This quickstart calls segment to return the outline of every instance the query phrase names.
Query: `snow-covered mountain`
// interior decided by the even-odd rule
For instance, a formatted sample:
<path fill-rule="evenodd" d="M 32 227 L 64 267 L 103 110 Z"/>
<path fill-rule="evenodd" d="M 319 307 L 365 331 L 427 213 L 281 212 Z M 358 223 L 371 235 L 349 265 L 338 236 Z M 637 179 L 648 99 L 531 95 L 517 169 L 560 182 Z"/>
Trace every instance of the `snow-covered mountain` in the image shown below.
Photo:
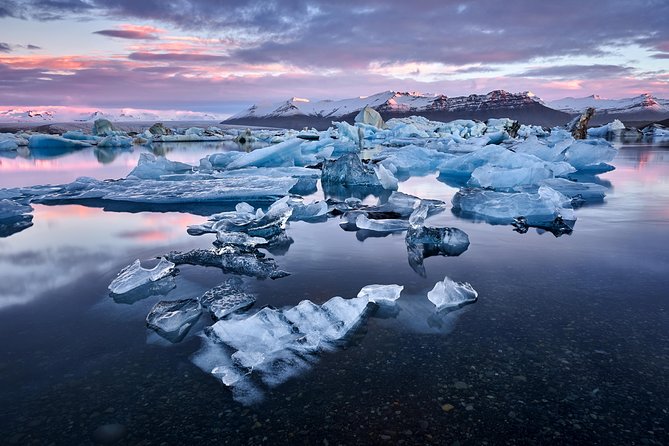
<path fill-rule="evenodd" d="M 115 122 L 128 122 L 145 121 L 149 122 L 164 121 L 219 121 L 221 116 L 205 113 L 173 110 L 165 111 L 157 111 L 133 109 L 109 110 L 99 110 L 83 112 L 62 107 L 55 107 L 43 110 L 21 109 L 17 108 L 6 110 L 0 110 L 0 122 L 9 123 L 35 123 L 40 124 L 44 123 L 69 122 L 93 122 L 97 119 L 103 118 Z"/>
<path fill-rule="evenodd" d="M 55 117 L 54 112 L 46 110 L 24 110 L 10 109 L 8 110 L 0 110 L 0 122 L 46 122 L 53 121 Z"/>
<path fill-rule="evenodd" d="M 597 114 L 638 114 L 642 113 L 655 114 L 669 113 L 669 99 L 663 99 L 655 97 L 648 93 L 645 93 L 635 97 L 619 99 L 608 99 L 595 95 L 578 98 L 569 97 L 558 100 L 547 102 L 549 107 L 569 113 L 579 113 L 589 107 L 594 107 Z"/>
<path fill-rule="evenodd" d="M 424 94 L 409 92 L 386 91 L 369 96 L 340 100 L 324 100 L 311 102 L 307 99 L 295 98 L 276 104 L 262 105 L 254 105 L 228 119 L 226 123 L 236 124 L 296 127 L 311 126 L 318 128 L 327 128 L 332 120 L 343 120 L 350 121 L 365 105 L 374 108 L 385 118 L 419 115 L 438 120 L 449 120 L 461 118 L 478 119 L 486 119 L 492 117 L 509 117 L 529 123 L 551 125 L 568 121 L 570 116 L 565 113 L 547 108 L 532 92 L 512 93 L 501 90 L 496 90 L 484 95 L 474 95 L 455 97 L 448 97 L 444 95 Z"/>

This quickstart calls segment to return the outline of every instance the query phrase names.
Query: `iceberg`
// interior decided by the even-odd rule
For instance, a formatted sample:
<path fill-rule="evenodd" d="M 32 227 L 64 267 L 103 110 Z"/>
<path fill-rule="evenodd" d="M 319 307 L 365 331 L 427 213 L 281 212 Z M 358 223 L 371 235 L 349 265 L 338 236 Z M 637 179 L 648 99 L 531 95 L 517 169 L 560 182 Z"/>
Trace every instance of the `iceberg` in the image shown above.
<path fill-rule="evenodd" d="M 564 153 L 564 159 L 578 170 L 603 171 L 607 171 L 613 169 L 607 163 L 613 160 L 618 150 L 605 140 L 598 139 L 592 140 L 580 140 L 576 141 L 567 148 Z"/>
<path fill-rule="evenodd" d="M 39 134 L 30 136 L 29 141 L 29 148 L 34 149 L 68 150 L 76 150 L 86 148 L 92 146 L 88 142 L 82 141 L 78 141 L 64 138 L 59 136 Z"/>
<path fill-rule="evenodd" d="M 202 295 L 199 300 L 202 307 L 207 308 L 214 320 L 219 320 L 224 318 L 233 313 L 250 308 L 255 303 L 256 299 L 254 295 L 244 292 L 241 288 L 242 283 L 241 279 L 235 277 L 227 280 L 223 283 L 209 290 Z"/>
<path fill-rule="evenodd" d="M 287 272 L 280 270 L 273 259 L 262 257 L 262 254 L 256 250 L 255 252 L 245 252 L 244 250 L 234 246 L 226 246 L 222 248 L 212 249 L 196 249 L 184 253 L 176 251 L 172 251 L 165 257 L 176 265 L 188 264 L 197 266 L 214 267 L 220 268 L 225 273 L 243 275 L 264 279 L 268 278 L 275 279 L 285 277 L 289 275 Z"/>
<path fill-rule="evenodd" d="M 303 166 L 315 164 L 332 155 L 334 140 L 328 138 L 317 141 L 305 141 L 299 138 L 293 138 L 284 142 L 267 147 L 254 150 L 248 153 L 244 153 L 227 164 L 226 169 L 236 169 L 254 166 L 260 167 Z"/>
<path fill-rule="evenodd" d="M 0 133 L 0 151 L 12 151 L 17 150 L 19 146 L 27 146 L 29 141 L 20 136 L 16 135 L 12 133 Z"/>
<path fill-rule="evenodd" d="M 356 297 L 360 299 L 365 299 L 371 302 L 379 304 L 391 304 L 398 300 L 404 287 L 396 284 L 384 285 L 375 284 L 373 285 L 368 285 L 362 288 Z"/>
<path fill-rule="evenodd" d="M 0 221 L 3 220 L 18 217 L 31 213 L 33 209 L 30 205 L 26 205 L 22 204 L 10 199 L 4 198 L 6 199 L 0 199 Z"/>
<path fill-rule="evenodd" d="M 470 244 L 468 236 L 465 232 L 457 228 L 443 227 L 428 227 L 424 226 L 424 221 L 428 214 L 429 209 L 426 204 L 421 204 L 409 218 L 409 222 L 410 226 L 405 237 L 405 241 L 407 248 L 409 263 L 413 270 L 425 278 L 426 272 L 423 263 L 425 258 L 438 255 L 445 256 L 458 256 L 467 250 Z"/>
<path fill-rule="evenodd" d="M 353 153 L 347 153 L 336 159 L 324 161 L 321 182 L 342 186 L 356 186 L 381 187 L 381 184 L 373 168 L 364 165 L 357 154 Z"/>
<path fill-rule="evenodd" d="M 606 138 L 617 132 L 625 131 L 625 126 L 620 120 L 616 119 L 608 124 L 597 127 L 594 127 L 587 129 L 587 133 L 588 137 L 597 138 Z"/>
<path fill-rule="evenodd" d="M 146 322 L 148 327 L 156 331 L 158 334 L 172 342 L 178 342 L 183 339 L 193 325 L 201 315 L 201 307 L 197 299 L 183 299 L 174 301 L 160 301 L 150 311 L 146 318 Z"/>
<path fill-rule="evenodd" d="M 355 224 L 357 228 L 377 232 L 392 232 L 403 231 L 409 228 L 409 223 L 407 220 L 395 219 L 370 219 L 364 213 L 356 216 Z"/>
<path fill-rule="evenodd" d="M 164 157 L 159 157 L 147 152 L 142 152 L 137 165 L 128 175 L 129 178 L 146 179 L 152 179 L 157 180 L 166 175 L 179 174 L 190 172 L 193 170 L 193 167 L 187 164 L 169 160 Z"/>
<path fill-rule="evenodd" d="M 453 281 L 446 276 L 443 281 L 437 282 L 432 290 L 427 294 L 428 300 L 436 306 L 436 310 L 439 311 L 449 308 L 455 308 L 477 301 L 478 294 L 469 283 L 458 283 Z"/>
<path fill-rule="evenodd" d="M 599 202 L 603 201 L 606 194 L 607 188 L 601 185 L 592 183 L 574 181 L 563 178 L 553 178 L 541 181 L 539 185 L 544 185 L 549 187 L 572 199 L 582 200 L 585 202 Z"/>
<path fill-rule="evenodd" d="M 547 186 L 541 186 L 536 193 L 528 192 L 509 193 L 480 189 L 462 189 L 456 193 L 452 200 L 454 212 L 464 217 L 471 216 L 481 218 L 493 224 L 512 224 L 516 217 L 524 217 L 530 226 L 545 227 L 552 228 L 555 220 L 559 219 L 571 227 L 576 220 L 571 203 L 571 199 Z"/>
<path fill-rule="evenodd" d="M 92 144 L 96 144 L 101 138 L 97 136 L 93 135 L 86 134 L 79 130 L 72 130 L 66 132 L 62 134 L 62 137 L 66 139 L 82 141 L 90 142 Z"/>
<path fill-rule="evenodd" d="M 169 275 L 154 282 L 149 282 L 122 294 L 111 293 L 111 296 L 115 303 L 122 304 L 134 304 L 134 303 L 147 298 L 157 296 L 165 296 L 176 287 L 176 281 L 173 275 Z"/>
<path fill-rule="evenodd" d="M 114 134 L 105 137 L 100 140 L 97 145 L 101 148 L 124 148 L 131 147 L 133 143 L 133 138 L 128 136 Z"/>
<path fill-rule="evenodd" d="M 138 287 L 151 282 L 155 282 L 172 274 L 175 269 L 175 264 L 165 258 L 161 258 L 159 262 L 154 268 L 146 269 L 141 266 L 140 260 L 136 260 L 130 265 L 122 269 L 117 276 L 111 283 L 108 288 L 111 293 L 116 294 L 124 294 Z"/>
<path fill-rule="evenodd" d="M 105 119 L 95 119 L 92 130 L 92 134 L 96 136 L 100 136 L 105 137 L 114 134 L 115 130 L 112 124 L 109 120 Z"/>
<path fill-rule="evenodd" d="M 273 178 L 248 176 L 240 177 L 230 176 L 225 178 L 200 180 L 166 181 L 131 178 L 119 180 L 100 180 L 84 177 L 79 178 L 71 183 L 51 188 L 45 193 L 32 196 L 34 202 L 42 203 L 93 200 L 113 201 L 130 203 L 163 204 L 265 200 L 279 196 L 285 196 L 298 180 L 291 178 Z"/>

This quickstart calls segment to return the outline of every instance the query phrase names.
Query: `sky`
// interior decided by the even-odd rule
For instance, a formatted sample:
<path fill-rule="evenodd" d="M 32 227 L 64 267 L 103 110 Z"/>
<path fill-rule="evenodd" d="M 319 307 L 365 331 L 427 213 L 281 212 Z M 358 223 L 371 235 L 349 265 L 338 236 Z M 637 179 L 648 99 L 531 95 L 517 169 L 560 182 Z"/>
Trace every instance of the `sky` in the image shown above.
<path fill-rule="evenodd" d="M 435 0 L 392 1 L 388 0 L 291 0 L 259 1 L 219 0 L 0 0 L 0 109 L 11 107 L 68 107 L 74 109 L 108 109 L 186 110 L 231 115 L 255 103 L 278 102 L 295 96 L 313 99 L 338 99 L 368 95 L 387 90 L 424 92 L 457 96 L 502 89 L 513 92 L 531 91 L 546 100 L 595 94 L 609 98 L 631 97 L 646 92 L 669 99 L 669 0 L 616 1 L 511 1 L 489 0 L 462 2 Z"/>

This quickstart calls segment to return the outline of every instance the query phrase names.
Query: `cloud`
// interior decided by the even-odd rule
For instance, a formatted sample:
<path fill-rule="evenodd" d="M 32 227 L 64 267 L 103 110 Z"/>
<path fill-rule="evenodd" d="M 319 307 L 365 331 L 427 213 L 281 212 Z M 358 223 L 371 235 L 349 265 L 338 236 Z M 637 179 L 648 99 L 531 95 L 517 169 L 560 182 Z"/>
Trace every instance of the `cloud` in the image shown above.
<path fill-rule="evenodd" d="M 106 36 L 126 39 L 147 40 L 155 40 L 159 38 L 156 35 L 140 31 L 134 30 L 110 30 L 99 30 L 92 33 Z"/>
<path fill-rule="evenodd" d="M 419 0 L 418 4 L 410 2 L 388 2 L 380 0 L 342 0 L 334 3 L 329 0 L 253 0 L 242 2 L 231 0 L 184 0 L 167 2 L 126 0 L 25 0 L 9 3 L 10 15 L 44 19 L 74 15 L 102 16 L 124 20 L 153 21 L 186 30 L 193 30 L 224 38 L 236 38 L 247 44 L 230 54 L 241 61 L 249 63 L 283 63 L 306 67 L 337 68 L 356 68 L 368 66 L 371 62 L 388 63 L 420 62 L 456 65 L 525 62 L 544 57 L 604 55 L 607 47 L 624 42 L 650 48 L 666 45 L 669 35 L 666 19 L 669 14 L 669 1 L 641 0 L 635 3 L 634 14 L 630 14 L 629 0 L 595 0 L 588 4 L 597 14 L 596 19 L 584 11 L 581 0 L 549 2 L 482 0 L 462 8 L 456 3 L 439 0 Z"/>
<path fill-rule="evenodd" d="M 26 48 L 29 50 L 41 50 L 42 48 L 36 45 L 30 44 L 28 44 Z"/>
<path fill-rule="evenodd" d="M 140 52 L 133 52 L 128 55 L 129 60 L 141 61 L 164 62 L 171 62 L 175 61 L 182 62 L 207 62 L 229 60 L 228 56 L 215 55 L 209 54 L 176 53 L 162 53 Z"/>
<path fill-rule="evenodd" d="M 516 75 L 517 77 L 523 77 L 561 79 L 583 79 L 614 78 L 622 76 L 628 76 L 635 72 L 633 68 L 625 66 L 602 64 L 594 64 L 590 65 L 564 65 L 540 67 L 530 69 Z"/>
<path fill-rule="evenodd" d="M 2 42 L 0 42 L 0 53 L 8 53 L 12 51 L 12 49 L 10 45 L 6 43 Z"/>

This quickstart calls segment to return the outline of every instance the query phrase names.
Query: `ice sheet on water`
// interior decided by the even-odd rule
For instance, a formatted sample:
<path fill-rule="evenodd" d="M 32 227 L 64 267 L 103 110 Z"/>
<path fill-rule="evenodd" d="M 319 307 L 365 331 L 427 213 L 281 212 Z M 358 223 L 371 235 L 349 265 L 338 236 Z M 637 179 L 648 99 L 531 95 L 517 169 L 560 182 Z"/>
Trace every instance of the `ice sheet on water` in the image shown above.
<path fill-rule="evenodd" d="M 92 146 L 87 142 L 68 139 L 59 136 L 40 134 L 35 134 L 29 137 L 29 148 L 34 149 L 56 149 L 63 150 L 61 149 L 74 150 L 86 148 Z"/>
<path fill-rule="evenodd" d="M 151 282 L 155 282 L 172 274 L 175 268 L 175 264 L 165 258 L 161 258 L 158 264 L 153 268 L 147 269 L 142 267 L 139 259 L 122 269 L 117 276 L 111 283 L 108 288 L 111 293 L 116 294 L 124 294 L 136 288 Z"/>
<path fill-rule="evenodd" d="M 44 203 L 89 200 L 93 199 L 123 202 L 157 204 L 218 202 L 258 200 L 287 195 L 289 190 L 296 184 L 297 180 L 290 178 L 273 178 L 248 176 L 240 177 L 230 176 L 222 179 L 166 181 L 130 178 L 119 180 L 100 180 L 84 177 L 79 178 L 72 183 L 50 188 L 45 193 L 33 195 L 33 201 Z"/>
<path fill-rule="evenodd" d="M 146 322 L 148 327 L 156 331 L 159 335 L 172 342 L 178 342 L 183 339 L 190 329 L 200 316 L 202 311 L 201 307 L 197 299 L 184 299 L 172 301 L 159 301 L 150 311 L 146 318 Z"/>
<path fill-rule="evenodd" d="M 472 217 L 479 218 L 494 224 L 512 224 L 515 218 L 522 216 L 530 226 L 545 227 L 552 227 L 557 218 L 571 227 L 576 220 L 571 203 L 571 199 L 547 186 L 540 186 L 537 192 L 525 192 L 509 193 L 475 188 L 471 189 L 465 188 L 456 193 L 452 201 L 454 211 L 464 217 Z"/>
<path fill-rule="evenodd" d="M 250 252 L 235 246 L 225 246 L 221 248 L 211 249 L 197 249 L 186 252 L 173 251 L 166 255 L 166 258 L 177 265 L 188 264 L 197 266 L 214 267 L 220 268 L 225 273 L 243 275 L 264 279 L 268 278 L 275 279 L 285 277 L 288 273 L 279 269 L 276 263 L 273 259 L 264 257 L 257 250 Z"/>
<path fill-rule="evenodd" d="M 203 307 L 208 309 L 213 319 L 218 320 L 222 319 L 233 313 L 250 308 L 256 302 L 256 297 L 252 294 L 248 293 L 243 290 L 243 283 L 241 279 L 233 277 L 204 293 L 199 299 L 200 303 Z"/>
<path fill-rule="evenodd" d="M 427 294 L 428 300 L 436 306 L 436 310 L 439 311 L 450 308 L 456 308 L 477 301 L 478 294 L 469 283 L 461 283 L 455 282 L 446 276 L 443 281 L 437 282 L 432 290 Z"/>
<path fill-rule="evenodd" d="M 140 155 L 137 166 L 128 174 L 128 177 L 143 179 L 152 179 L 156 180 L 165 175 L 186 173 L 192 171 L 193 167 L 187 164 L 169 160 L 164 157 L 155 155 L 147 152 L 142 152 Z"/>

